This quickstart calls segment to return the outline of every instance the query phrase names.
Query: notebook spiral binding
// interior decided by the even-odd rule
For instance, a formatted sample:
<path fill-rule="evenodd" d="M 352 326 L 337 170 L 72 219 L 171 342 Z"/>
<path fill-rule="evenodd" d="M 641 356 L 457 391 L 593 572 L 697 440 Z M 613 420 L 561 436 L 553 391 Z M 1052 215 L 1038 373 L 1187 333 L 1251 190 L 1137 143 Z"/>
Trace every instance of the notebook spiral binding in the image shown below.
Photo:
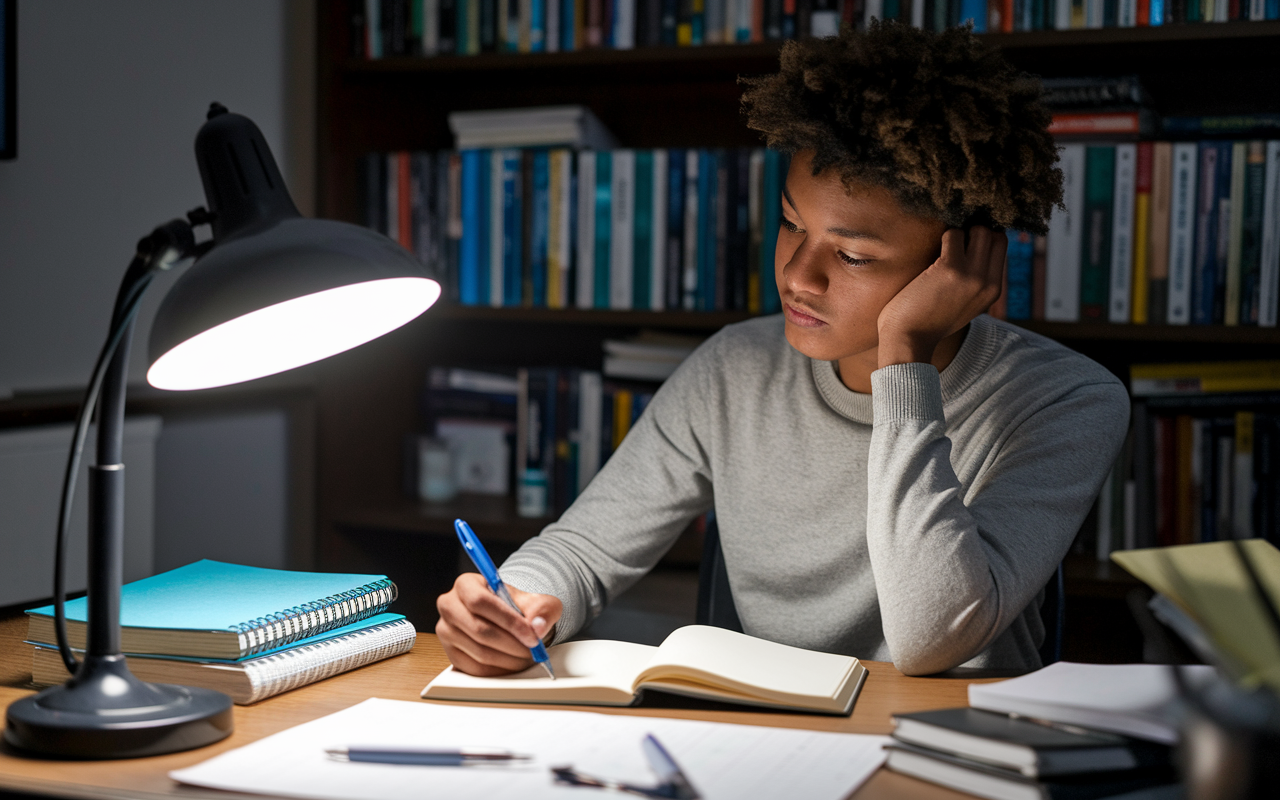
<path fill-rule="evenodd" d="M 385 578 L 357 588 L 252 620 L 236 627 L 242 657 L 251 656 L 365 619 L 385 611 L 398 595 L 397 586 L 390 580 Z"/>

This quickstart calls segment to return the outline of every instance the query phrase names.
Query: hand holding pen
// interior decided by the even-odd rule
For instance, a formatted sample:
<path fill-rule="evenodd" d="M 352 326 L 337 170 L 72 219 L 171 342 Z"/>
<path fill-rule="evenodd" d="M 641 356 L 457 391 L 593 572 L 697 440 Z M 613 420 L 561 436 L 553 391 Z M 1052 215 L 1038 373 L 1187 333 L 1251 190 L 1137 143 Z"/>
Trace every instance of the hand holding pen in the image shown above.
<path fill-rule="evenodd" d="M 539 646 L 540 640 L 560 618 L 562 611 L 561 601 L 550 595 L 527 593 L 502 584 L 495 568 L 491 575 L 510 598 L 511 606 L 501 596 L 501 592 L 491 587 L 481 564 L 493 565 L 485 553 L 476 564 L 482 574 L 466 573 L 458 578 L 452 590 L 439 598 L 437 604 L 441 617 L 435 629 L 452 664 L 459 671 L 480 676 L 495 676 L 528 669 L 532 654 Z M 454 525 L 465 548 L 464 523 L 460 521 Z"/>

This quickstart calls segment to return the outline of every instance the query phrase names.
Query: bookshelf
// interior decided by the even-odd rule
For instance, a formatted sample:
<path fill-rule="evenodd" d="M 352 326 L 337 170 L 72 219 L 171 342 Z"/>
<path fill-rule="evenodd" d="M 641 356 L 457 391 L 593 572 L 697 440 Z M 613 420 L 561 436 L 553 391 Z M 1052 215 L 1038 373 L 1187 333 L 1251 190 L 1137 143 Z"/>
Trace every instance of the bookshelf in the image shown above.
<path fill-rule="evenodd" d="M 407 499 L 401 488 L 401 440 L 418 425 L 418 394 L 429 365 L 503 366 L 552 364 L 600 368 L 600 340 L 653 329 L 704 335 L 749 316 L 742 312 L 667 312 L 442 306 L 395 333 L 320 365 L 318 381 L 317 557 L 320 568 L 397 572 L 417 569 L 416 590 L 428 594 L 451 582 L 457 559 L 446 523 L 459 513 L 483 520 L 490 537 L 512 547 L 537 532 L 545 521 L 519 519 L 510 503 L 470 500 L 435 508 Z M 450 111 L 570 103 L 587 104 L 627 147 L 746 147 L 760 144 L 740 116 L 737 77 L 775 71 L 779 43 L 666 48 L 364 60 L 350 57 L 345 5 L 328 2 L 319 6 L 317 77 L 317 214 L 359 222 L 358 160 L 368 151 L 445 149 L 452 144 L 446 118 Z M 1019 68 L 1046 76 L 1139 74 L 1162 115 L 1280 112 L 1280 98 L 1264 88 L 1280 84 L 1280 21 L 1182 24 L 1153 27 L 987 34 Z M 1024 326 L 1083 352 L 1123 377 L 1130 362 L 1143 361 L 1275 357 L 1280 328 L 1028 322 Z M 1122 597 L 1133 584 L 1119 569 L 1095 569 L 1091 561 L 1068 565 L 1069 592 L 1097 617 L 1107 608 L 1127 620 Z M 434 624 L 434 605 L 418 597 L 419 626 Z"/>

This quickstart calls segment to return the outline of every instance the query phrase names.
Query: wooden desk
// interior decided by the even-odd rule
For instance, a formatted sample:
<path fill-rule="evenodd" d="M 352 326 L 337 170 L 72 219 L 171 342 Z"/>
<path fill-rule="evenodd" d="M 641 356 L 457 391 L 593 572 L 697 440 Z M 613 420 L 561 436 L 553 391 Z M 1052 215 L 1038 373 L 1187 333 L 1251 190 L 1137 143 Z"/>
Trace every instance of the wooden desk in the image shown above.
<path fill-rule="evenodd" d="M 6 745 L 0 748 L 0 797 L 13 792 L 72 798 L 156 800 L 160 798 L 249 798 L 253 796 L 181 786 L 167 777 L 167 773 L 373 697 L 418 700 L 420 689 L 448 663 L 435 635 L 423 633 L 412 652 L 247 707 L 235 706 L 235 731 L 228 739 L 201 749 L 157 757 L 114 761 L 56 761 L 23 757 Z M 967 704 L 968 679 L 906 678 L 890 664 L 864 661 L 870 673 L 851 717 L 828 717 L 780 713 L 683 708 L 591 709 L 611 713 L 659 716 L 841 732 L 888 734 L 892 713 Z M 26 630 L 25 615 L 0 620 L 0 707 L 30 693 L 31 647 L 22 643 Z M 855 796 L 859 800 L 898 798 L 958 799 L 970 797 L 881 769 Z M 584 791 L 583 800 L 597 797 Z M 601 794 L 601 800 L 614 796 Z"/>

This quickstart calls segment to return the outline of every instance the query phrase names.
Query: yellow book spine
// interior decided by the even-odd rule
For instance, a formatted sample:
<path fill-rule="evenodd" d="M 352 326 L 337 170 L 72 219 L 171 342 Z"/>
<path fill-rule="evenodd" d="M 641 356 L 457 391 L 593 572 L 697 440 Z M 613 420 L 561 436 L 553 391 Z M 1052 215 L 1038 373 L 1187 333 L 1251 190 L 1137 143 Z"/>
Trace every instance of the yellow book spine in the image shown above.
<path fill-rule="evenodd" d="M 614 398 L 613 450 L 616 451 L 629 431 L 631 422 L 632 402 L 632 392 L 628 390 L 620 390 L 615 393 Z"/>
<path fill-rule="evenodd" d="M 1139 192 L 1135 199 L 1133 272 L 1131 320 L 1135 324 L 1148 324 L 1149 274 L 1148 268 L 1149 254 L 1150 214 L 1150 192 Z"/>
<path fill-rule="evenodd" d="M 553 150 L 548 155 L 548 169 L 549 173 L 548 194 L 547 277 L 547 307 L 553 309 L 563 308 L 564 304 L 560 293 L 562 264 L 560 260 L 561 244 L 560 238 L 561 208 L 561 194 L 564 190 L 561 180 L 561 160 L 564 156 L 564 150 Z"/>

